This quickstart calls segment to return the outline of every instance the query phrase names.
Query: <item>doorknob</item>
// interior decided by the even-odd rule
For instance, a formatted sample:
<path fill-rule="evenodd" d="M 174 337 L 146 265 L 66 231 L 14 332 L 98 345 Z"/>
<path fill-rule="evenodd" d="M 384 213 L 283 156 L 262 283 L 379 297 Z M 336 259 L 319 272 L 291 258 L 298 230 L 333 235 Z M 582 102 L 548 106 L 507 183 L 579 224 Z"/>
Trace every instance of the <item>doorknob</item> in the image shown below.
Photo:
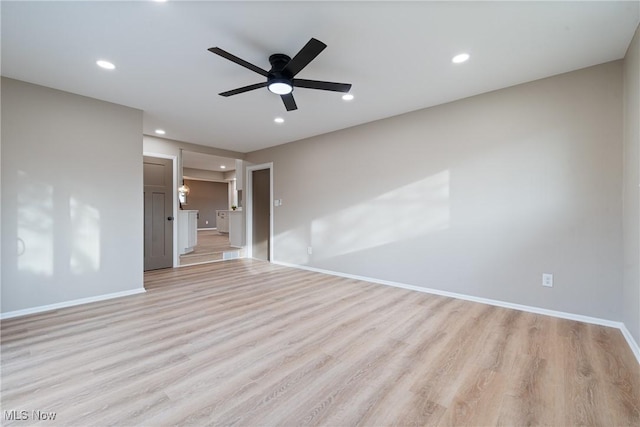
<path fill-rule="evenodd" d="M 172 216 L 170 216 L 166 218 L 168 219 L 166 220 L 170 221 L 174 220 L 174 217 Z"/>

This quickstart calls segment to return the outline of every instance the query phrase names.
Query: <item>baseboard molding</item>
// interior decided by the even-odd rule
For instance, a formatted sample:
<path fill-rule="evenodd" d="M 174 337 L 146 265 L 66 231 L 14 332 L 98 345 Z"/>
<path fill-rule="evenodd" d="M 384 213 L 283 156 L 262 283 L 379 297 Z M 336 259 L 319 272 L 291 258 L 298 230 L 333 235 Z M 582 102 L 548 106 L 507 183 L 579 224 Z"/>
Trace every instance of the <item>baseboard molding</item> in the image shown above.
<path fill-rule="evenodd" d="M 218 260 L 213 260 L 203 261 L 195 263 L 180 265 L 179 265 L 173 268 L 182 268 L 196 266 L 206 264 L 210 264 L 219 262 L 224 261 L 224 259 L 220 259 Z"/>
<path fill-rule="evenodd" d="M 276 261 L 272 261 L 273 264 L 315 272 L 336 276 L 370 282 L 415 291 L 443 296 L 495 306 L 512 309 L 559 318 L 616 328 L 620 330 L 635 356 L 640 365 L 640 349 L 625 325 L 621 322 L 547 309 L 502 301 L 463 294 L 422 287 L 368 277 L 339 272 L 283 262 Z"/>
<path fill-rule="evenodd" d="M 631 334 L 624 323 L 621 323 L 621 325 L 620 329 L 623 335 L 639 363 L 640 363 L 640 347 Z"/>
<path fill-rule="evenodd" d="M 64 308 L 90 303 L 128 296 L 138 294 L 144 293 L 147 291 L 143 288 L 131 290 L 84 298 L 53 304 L 13 311 L 4 313 L 0 313 L 0 319 L 6 319 L 24 316 Z"/>

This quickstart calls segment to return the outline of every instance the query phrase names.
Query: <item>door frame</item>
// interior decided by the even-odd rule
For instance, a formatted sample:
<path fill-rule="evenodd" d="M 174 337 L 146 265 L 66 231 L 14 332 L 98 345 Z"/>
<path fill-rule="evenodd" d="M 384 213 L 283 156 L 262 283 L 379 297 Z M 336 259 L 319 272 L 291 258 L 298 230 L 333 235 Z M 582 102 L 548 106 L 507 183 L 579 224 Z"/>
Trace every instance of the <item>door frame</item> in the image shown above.
<path fill-rule="evenodd" d="M 253 216 L 252 212 L 253 206 L 253 177 L 252 172 L 259 170 L 269 169 L 270 172 L 269 195 L 270 216 L 269 221 L 269 262 L 274 262 L 274 243 L 273 234 L 274 228 L 273 177 L 273 162 L 247 166 L 245 178 L 246 188 L 245 202 L 246 216 L 246 258 L 253 258 L 253 234 Z"/>
<path fill-rule="evenodd" d="M 143 156 L 169 159 L 172 161 L 172 189 L 171 193 L 172 199 L 172 215 L 174 219 L 172 222 L 173 240 L 172 256 L 173 262 L 173 268 L 179 266 L 178 245 L 177 211 L 178 213 L 177 191 L 178 186 L 177 181 L 177 156 L 145 151 L 143 151 Z"/>

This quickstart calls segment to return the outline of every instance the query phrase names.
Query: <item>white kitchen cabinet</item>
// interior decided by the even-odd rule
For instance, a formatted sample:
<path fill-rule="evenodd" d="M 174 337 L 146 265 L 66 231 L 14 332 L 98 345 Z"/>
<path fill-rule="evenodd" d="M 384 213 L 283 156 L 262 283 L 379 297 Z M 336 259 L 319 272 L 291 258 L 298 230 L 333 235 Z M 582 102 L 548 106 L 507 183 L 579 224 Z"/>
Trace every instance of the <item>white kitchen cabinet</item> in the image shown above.
<path fill-rule="evenodd" d="M 180 210 L 178 213 L 178 244 L 179 254 L 181 255 L 192 252 L 197 244 L 197 222 L 198 210 Z"/>
<path fill-rule="evenodd" d="M 221 233 L 229 233 L 229 211 L 227 210 L 217 210 L 216 213 L 216 227 L 218 232 Z"/>
<path fill-rule="evenodd" d="M 237 210 L 235 211 L 229 211 L 229 232 L 230 246 L 238 248 L 242 248 L 244 245 L 244 236 L 243 215 L 242 211 Z"/>

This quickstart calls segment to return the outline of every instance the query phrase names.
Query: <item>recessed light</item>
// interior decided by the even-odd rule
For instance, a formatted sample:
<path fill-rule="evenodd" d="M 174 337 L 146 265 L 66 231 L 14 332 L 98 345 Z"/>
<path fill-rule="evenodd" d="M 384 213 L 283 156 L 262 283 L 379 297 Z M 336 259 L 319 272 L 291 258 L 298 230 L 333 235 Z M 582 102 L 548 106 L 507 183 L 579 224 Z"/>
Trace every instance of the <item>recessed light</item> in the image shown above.
<path fill-rule="evenodd" d="M 225 165 L 221 165 L 220 168 L 222 169 L 226 169 L 226 166 Z"/>
<path fill-rule="evenodd" d="M 112 70 L 116 68 L 114 64 L 110 62 L 103 60 L 100 60 L 96 61 L 96 64 L 102 68 L 110 70 Z"/>
<path fill-rule="evenodd" d="M 284 123 L 284 119 L 281 117 L 276 117 L 274 120 L 274 122 L 280 124 Z"/>
<path fill-rule="evenodd" d="M 342 99 L 345 101 L 350 101 L 354 99 L 354 95 L 348 93 L 344 95 L 343 94 Z"/>
<path fill-rule="evenodd" d="M 462 53 L 453 57 L 452 60 L 453 63 L 462 63 L 467 61 L 470 57 L 470 55 L 466 53 Z"/>
<path fill-rule="evenodd" d="M 163 130 L 161 129 L 157 129 L 156 128 L 155 133 L 160 135 L 164 135 L 167 133 Z"/>

